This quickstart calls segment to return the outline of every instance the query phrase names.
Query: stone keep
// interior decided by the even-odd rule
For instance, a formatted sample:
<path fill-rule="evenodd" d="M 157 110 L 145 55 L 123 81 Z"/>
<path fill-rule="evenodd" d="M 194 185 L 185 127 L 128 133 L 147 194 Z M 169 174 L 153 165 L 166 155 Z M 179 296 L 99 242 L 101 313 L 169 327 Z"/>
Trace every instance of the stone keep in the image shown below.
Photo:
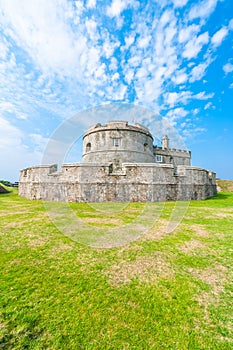
<path fill-rule="evenodd" d="M 89 128 L 83 137 L 83 159 L 81 163 L 63 164 L 59 172 L 56 165 L 41 165 L 20 170 L 19 195 L 31 199 L 39 199 L 55 201 L 93 202 L 116 201 L 142 201 L 193 200 L 201 200 L 216 195 L 216 180 L 215 173 L 198 167 L 190 166 L 191 155 L 190 151 L 169 148 L 169 136 L 164 136 L 161 147 L 153 146 L 153 137 L 147 128 L 139 124 L 130 125 L 125 121 L 110 121 L 105 125 L 97 124 Z"/>

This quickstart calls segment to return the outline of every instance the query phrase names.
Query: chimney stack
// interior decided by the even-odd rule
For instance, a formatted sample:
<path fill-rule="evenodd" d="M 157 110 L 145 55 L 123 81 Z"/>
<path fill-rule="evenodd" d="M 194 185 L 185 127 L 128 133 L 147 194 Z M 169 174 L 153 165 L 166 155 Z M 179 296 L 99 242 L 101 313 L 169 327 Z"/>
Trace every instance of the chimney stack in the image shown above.
<path fill-rule="evenodd" d="M 169 149 L 169 139 L 167 135 L 165 135 L 162 140 L 162 148 L 163 150 L 168 149 Z"/>

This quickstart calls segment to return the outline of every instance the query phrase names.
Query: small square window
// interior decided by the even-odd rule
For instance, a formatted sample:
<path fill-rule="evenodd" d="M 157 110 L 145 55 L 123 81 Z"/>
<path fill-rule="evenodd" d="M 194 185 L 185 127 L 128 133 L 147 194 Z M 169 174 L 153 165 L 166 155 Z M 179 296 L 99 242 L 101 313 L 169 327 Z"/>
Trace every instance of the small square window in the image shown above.
<path fill-rule="evenodd" d="M 161 155 L 156 155 L 155 160 L 157 161 L 155 162 L 160 162 L 160 164 L 163 160 Z"/>
<path fill-rule="evenodd" d="M 120 146 L 120 139 L 118 138 L 114 138 L 112 139 L 113 143 L 113 146 L 118 147 Z"/>

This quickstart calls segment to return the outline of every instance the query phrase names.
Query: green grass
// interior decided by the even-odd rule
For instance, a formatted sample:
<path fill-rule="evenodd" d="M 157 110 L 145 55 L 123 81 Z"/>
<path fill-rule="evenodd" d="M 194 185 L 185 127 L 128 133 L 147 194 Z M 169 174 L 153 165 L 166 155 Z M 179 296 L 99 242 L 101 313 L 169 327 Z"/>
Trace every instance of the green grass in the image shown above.
<path fill-rule="evenodd" d="M 2 280 L 0 284 L 1 294 L 0 349 L 121 349 L 172 349 L 177 350 L 196 349 L 232 349 L 232 302 L 233 288 L 232 284 L 233 220 L 233 193 L 223 192 L 208 200 L 191 202 L 188 211 L 177 229 L 169 234 L 164 230 L 175 203 L 165 203 L 160 216 L 153 228 L 138 240 L 120 248 L 104 249 L 93 249 L 70 239 L 56 229 L 47 214 L 41 201 L 31 201 L 18 197 L 15 188 L 12 193 L 0 195 L 1 269 Z M 132 203 L 122 206 L 118 203 L 103 204 L 102 211 L 85 203 L 73 203 L 69 205 L 81 220 L 95 228 L 120 227 L 133 222 L 146 205 L 142 203 Z"/>

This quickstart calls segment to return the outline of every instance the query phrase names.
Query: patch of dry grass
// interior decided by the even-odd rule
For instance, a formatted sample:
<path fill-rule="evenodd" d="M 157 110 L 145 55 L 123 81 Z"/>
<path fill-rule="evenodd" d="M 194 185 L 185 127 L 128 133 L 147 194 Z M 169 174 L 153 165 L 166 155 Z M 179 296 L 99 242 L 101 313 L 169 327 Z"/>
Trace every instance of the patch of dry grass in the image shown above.
<path fill-rule="evenodd" d="M 209 291 L 204 291 L 200 294 L 198 296 L 198 300 L 202 305 L 206 307 L 211 303 L 215 303 L 219 301 L 219 299 L 220 293 L 224 292 L 224 285 L 227 280 L 227 271 L 226 267 L 218 264 L 214 266 L 206 268 L 207 269 L 196 269 L 192 268 L 188 269 L 189 273 L 194 276 L 194 277 L 199 279 L 204 283 L 208 284 L 210 287 Z"/>
<path fill-rule="evenodd" d="M 229 192 L 233 192 L 233 180 L 222 180 L 218 179 L 217 178 L 216 183 L 217 181 L 218 191 Z"/>
<path fill-rule="evenodd" d="M 140 256 L 136 258 L 136 260 L 128 262 L 129 261 L 121 261 L 118 265 L 113 265 L 111 269 L 107 273 L 111 284 L 115 285 L 128 283 L 136 278 L 140 281 L 150 283 L 155 283 L 158 278 L 162 278 L 173 279 L 174 273 L 172 267 L 166 260 L 164 256 L 161 252 L 154 252 L 153 256 Z"/>
<path fill-rule="evenodd" d="M 183 245 L 179 247 L 179 250 L 186 254 L 192 253 L 197 250 L 202 250 L 206 248 L 206 244 L 204 244 L 198 240 L 195 239 L 191 239 L 183 244 Z"/>

